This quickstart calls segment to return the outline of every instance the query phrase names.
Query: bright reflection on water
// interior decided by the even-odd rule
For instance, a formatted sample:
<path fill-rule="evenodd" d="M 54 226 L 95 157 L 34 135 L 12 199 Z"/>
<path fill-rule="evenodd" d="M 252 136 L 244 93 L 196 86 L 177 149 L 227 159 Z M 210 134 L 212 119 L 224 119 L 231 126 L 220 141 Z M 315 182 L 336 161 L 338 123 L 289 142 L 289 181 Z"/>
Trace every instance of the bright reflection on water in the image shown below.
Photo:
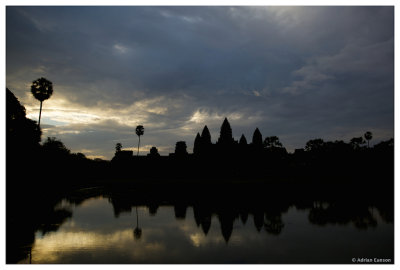
<path fill-rule="evenodd" d="M 393 223 L 387 223 L 382 220 L 376 209 L 370 209 L 372 217 L 377 221 L 375 225 L 361 230 L 351 223 L 343 224 L 328 223 L 322 226 L 309 223 L 310 209 L 300 210 L 293 206 L 281 215 L 281 219 L 273 226 L 278 227 L 277 233 L 268 232 L 268 225 L 260 227 L 255 216 L 251 212 L 243 216 L 236 216 L 232 222 L 224 222 L 222 218 L 213 212 L 210 221 L 197 225 L 193 206 L 178 210 L 172 206 L 158 206 L 155 214 L 146 206 L 131 207 L 116 213 L 109 199 L 102 197 L 88 199 L 77 206 L 64 201 L 57 206 L 69 208 L 73 213 L 72 217 L 62 224 L 58 230 L 43 235 L 37 231 L 32 249 L 32 263 L 234 263 L 351 263 L 351 258 L 392 258 L 393 250 Z M 135 237 L 134 230 L 141 231 L 141 235 Z M 28 258 L 20 263 L 30 263 Z"/>

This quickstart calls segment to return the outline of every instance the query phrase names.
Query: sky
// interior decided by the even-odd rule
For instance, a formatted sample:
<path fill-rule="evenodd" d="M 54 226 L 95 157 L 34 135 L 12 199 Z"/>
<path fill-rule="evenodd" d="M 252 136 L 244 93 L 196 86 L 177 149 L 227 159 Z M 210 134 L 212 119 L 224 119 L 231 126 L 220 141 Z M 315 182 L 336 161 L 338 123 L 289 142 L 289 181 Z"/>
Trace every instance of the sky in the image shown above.
<path fill-rule="evenodd" d="M 47 137 L 57 137 L 73 152 L 81 152 L 91 158 L 112 159 L 116 143 L 121 143 L 124 150 L 136 150 L 138 141 L 135 131 L 137 124 L 145 127 L 140 149 L 141 156 L 147 154 L 152 146 L 156 146 L 162 155 L 173 152 L 177 141 L 187 141 L 188 153 L 192 152 L 194 138 L 207 124 L 214 142 L 218 139 L 220 127 L 225 117 L 229 119 L 236 141 L 244 133 L 249 143 L 257 126 L 264 137 L 277 136 L 290 153 L 297 148 L 303 148 L 308 140 L 317 138 L 348 141 L 369 131 L 373 133 L 372 144 L 394 137 L 394 8 L 390 6 L 305 6 L 239 6 L 124 6 L 83 7 L 7 6 L 6 11 L 6 85 L 26 108 L 28 118 L 38 121 L 40 103 L 31 95 L 30 86 L 33 80 L 43 76 L 54 83 L 54 92 L 51 98 L 43 103 L 41 124 L 43 131 L 42 142 Z"/>

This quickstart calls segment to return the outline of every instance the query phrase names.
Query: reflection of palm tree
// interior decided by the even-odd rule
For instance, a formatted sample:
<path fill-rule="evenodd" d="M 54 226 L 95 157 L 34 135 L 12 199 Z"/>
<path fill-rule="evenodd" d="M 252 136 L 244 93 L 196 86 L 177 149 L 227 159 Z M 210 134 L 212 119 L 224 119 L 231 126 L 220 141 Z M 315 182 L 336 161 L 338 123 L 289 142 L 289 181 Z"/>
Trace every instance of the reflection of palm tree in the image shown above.
<path fill-rule="evenodd" d="M 138 212 L 137 207 L 136 205 L 136 209 L 137 223 L 136 228 L 134 230 L 134 238 L 136 239 L 140 239 L 142 234 L 142 230 L 143 229 L 139 228 L 138 216 Z"/>
<path fill-rule="evenodd" d="M 53 87 L 52 82 L 51 82 L 46 79 L 42 77 L 32 82 L 31 88 L 31 92 L 36 99 L 40 101 L 40 109 L 38 125 L 40 127 L 41 114 L 42 108 L 42 102 L 50 98 L 53 92 Z"/>
<path fill-rule="evenodd" d="M 139 153 L 140 141 L 140 136 L 144 134 L 144 127 L 141 125 L 139 125 L 137 126 L 135 131 L 137 136 L 139 137 L 138 148 L 137 157 Z"/>

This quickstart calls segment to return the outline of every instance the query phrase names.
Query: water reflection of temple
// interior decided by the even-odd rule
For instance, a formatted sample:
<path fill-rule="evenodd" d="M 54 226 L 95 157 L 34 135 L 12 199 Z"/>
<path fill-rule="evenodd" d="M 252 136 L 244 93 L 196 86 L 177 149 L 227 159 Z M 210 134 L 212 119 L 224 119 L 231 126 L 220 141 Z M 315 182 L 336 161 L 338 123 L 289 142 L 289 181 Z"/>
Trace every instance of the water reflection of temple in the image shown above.
<path fill-rule="evenodd" d="M 151 200 L 141 199 L 134 196 L 127 197 L 119 195 L 110 195 L 109 200 L 113 207 L 115 217 L 117 217 L 123 212 L 131 212 L 133 207 L 139 205 L 147 207 L 150 215 L 157 215 L 157 209 L 161 206 L 173 206 L 175 218 L 179 220 L 186 219 L 187 217 L 188 208 L 192 208 L 194 221 L 199 228 L 207 235 L 212 225 L 212 221 L 217 219 L 223 237 L 228 244 L 233 231 L 235 222 L 241 222 L 244 226 L 251 218 L 255 230 L 273 235 L 280 235 L 285 228 L 285 224 L 282 215 L 286 213 L 292 207 L 309 211 L 308 218 L 310 223 L 321 226 L 329 224 L 353 225 L 358 229 L 365 229 L 377 226 L 376 216 L 372 213 L 373 209 L 367 204 L 360 203 L 355 205 L 354 202 L 320 201 L 316 201 L 304 199 L 300 200 L 285 200 L 270 196 L 271 197 L 255 200 L 232 200 L 228 198 L 221 200 L 211 197 L 200 199 L 198 197 L 190 199 L 187 197 L 179 199 L 174 198 L 169 201 L 164 199 L 156 200 Z M 382 218 L 384 219 L 385 214 L 382 212 Z"/>
<path fill-rule="evenodd" d="M 155 216 L 161 206 L 173 207 L 176 220 L 193 219 L 198 228 L 207 236 L 213 224 L 217 222 L 221 235 L 228 244 L 235 229 L 240 221 L 243 225 L 251 226 L 261 234 L 267 234 L 273 236 L 278 236 L 285 230 L 286 226 L 284 217 L 290 208 L 308 211 L 308 222 L 317 226 L 342 225 L 353 226 L 359 230 L 364 230 L 378 226 L 378 221 L 386 223 L 394 223 L 394 217 L 392 197 L 375 194 L 374 200 L 360 197 L 355 201 L 351 195 L 337 199 L 324 195 L 325 199 L 316 199 L 311 193 L 301 192 L 297 189 L 293 192 L 279 192 L 277 188 L 271 188 L 247 189 L 242 187 L 235 189 L 214 188 L 203 189 L 199 188 L 193 193 L 188 192 L 184 193 L 178 189 L 147 189 L 107 191 L 92 189 L 84 189 L 69 195 L 64 201 L 68 206 L 75 205 L 80 205 L 87 200 L 99 197 L 108 198 L 109 202 L 113 208 L 115 218 L 119 218 L 122 213 L 130 213 L 136 217 L 135 224 L 132 224 L 132 229 L 135 239 L 140 239 L 141 235 L 146 233 L 146 229 L 140 222 L 140 214 L 135 210 L 140 206 L 145 206 L 150 216 Z M 63 203 L 56 207 L 57 201 L 49 201 L 45 206 L 46 211 L 26 213 L 19 215 L 18 226 L 10 227 L 7 239 L 7 250 L 14 256 L 8 255 L 8 263 L 17 262 L 24 258 L 30 260 L 29 249 L 35 241 L 35 233 L 40 232 L 44 234 L 53 231 L 57 231 L 62 224 L 72 216 L 72 209 L 65 208 Z M 267 194 L 264 190 L 274 190 Z M 252 194 L 247 197 L 243 194 Z"/>

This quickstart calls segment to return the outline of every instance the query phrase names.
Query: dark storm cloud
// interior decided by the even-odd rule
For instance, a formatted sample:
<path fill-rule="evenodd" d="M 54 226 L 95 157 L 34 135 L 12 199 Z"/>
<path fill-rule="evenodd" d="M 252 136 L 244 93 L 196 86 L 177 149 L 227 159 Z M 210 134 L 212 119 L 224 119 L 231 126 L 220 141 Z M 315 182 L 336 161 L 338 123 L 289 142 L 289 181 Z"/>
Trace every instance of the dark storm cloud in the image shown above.
<path fill-rule="evenodd" d="M 259 127 L 264 136 L 278 135 L 289 149 L 303 147 L 307 140 L 317 137 L 348 140 L 353 136 L 359 136 L 370 129 L 377 140 L 393 136 L 394 54 L 394 7 L 7 7 L 6 14 L 7 84 L 25 104 L 30 104 L 26 84 L 40 75 L 52 80 L 57 87 L 54 96 L 89 110 L 107 111 L 107 116 L 133 115 L 130 123 L 116 123 L 108 125 L 114 130 L 106 130 L 92 123 L 80 127 L 81 133 L 63 133 L 62 139 L 71 142 L 71 148 L 84 149 L 85 136 L 91 137 L 91 150 L 104 153 L 104 140 L 124 139 L 125 129 L 135 128 L 135 117 L 145 125 L 149 144 L 172 148 L 177 140 L 186 140 L 190 149 L 195 134 L 207 123 L 215 141 L 224 116 L 229 116 L 236 139 L 243 133 L 250 140 L 255 127 Z M 76 128 L 76 122 L 66 126 L 51 128 L 52 132 Z M 92 133 L 85 133 L 89 126 Z M 107 158 L 113 154 L 108 150 Z"/>

